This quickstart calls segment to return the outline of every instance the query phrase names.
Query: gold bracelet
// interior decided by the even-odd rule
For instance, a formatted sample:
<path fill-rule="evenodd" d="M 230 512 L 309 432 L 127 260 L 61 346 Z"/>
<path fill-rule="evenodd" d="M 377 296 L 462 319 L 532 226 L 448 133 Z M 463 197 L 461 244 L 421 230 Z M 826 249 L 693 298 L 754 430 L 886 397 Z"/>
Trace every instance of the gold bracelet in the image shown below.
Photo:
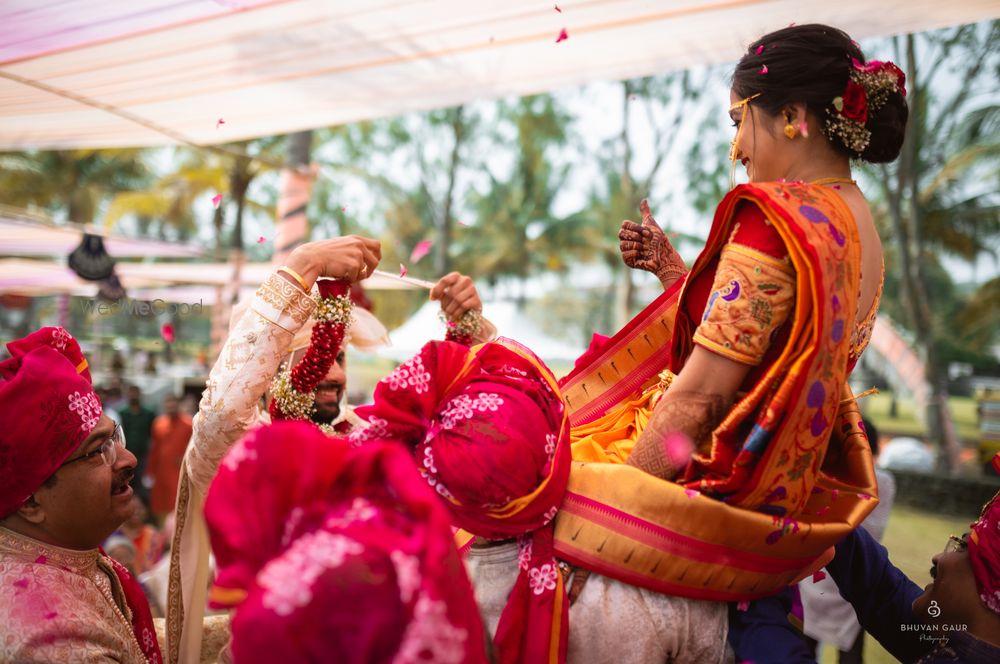
<path fill-rule="evenodd" d="M 278 268 L 277 272 L 283 272 L 294 279 L 301 287 L 305 293 L 309 293 L 312 290 L 307 286 L 306 282 L 302 276 L 288 266 L 282 266 Z"/>

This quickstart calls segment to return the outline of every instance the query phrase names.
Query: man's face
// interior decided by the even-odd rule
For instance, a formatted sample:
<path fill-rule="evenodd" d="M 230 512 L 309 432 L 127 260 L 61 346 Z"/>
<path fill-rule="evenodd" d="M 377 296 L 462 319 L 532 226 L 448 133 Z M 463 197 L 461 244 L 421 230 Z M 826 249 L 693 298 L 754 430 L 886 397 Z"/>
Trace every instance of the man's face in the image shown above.
<path fill-rule="evenodd" d="M 926 586 L 924 593 L 914 600 L 912 607 L 917 617 L 930 624 L 960 624 L 969 622 L 971 608 L 979 604 L 978 593 L 974 573 L 963 539 L 961 544 L 956 542 L 944 552 L 933 557 L 931 571 L 932 582 Z"/>
<path fill-rule="evenodd" d="M 97 547 L 133 513 L 132 490 L 129 484 L 137 463 L 135 456 L 126 449 L 119 448 L 114 466 L 108 466 L 98 453 L 86 459 L 65 464 L 56 471 L 54 484 L 39 488 L 34 494 L 35 501 L 41 507 L 44 517 L 39 526 L 49 534 L 54 541 L 67 548 L 88 549 Z M 109 417 L 103 415 L 91 434 L 67 460 L 71 461 L 100 448 L 114 432 L 115 424 Z"/>
<path fill-rule="evenodd" d="M 163 406 L 164 415 L 165 414 L 171 417 L 178 415 L 179 411 L 179 400 L 175 397 L 169 396 L 164 399 Z"/>
<path fill-rule="evenodd" d="M 329 424 L 340 415 L 340 403 L 346 389 L 346 355 L 341 351 L 324 378 L 318 385 L 315 403 L 315 412 L 312 417 L 313 421 L 319 424 Z M 307 349 L 301 349 L 294 352 L 292 356 L 293 368 L 305 355 Z"/>

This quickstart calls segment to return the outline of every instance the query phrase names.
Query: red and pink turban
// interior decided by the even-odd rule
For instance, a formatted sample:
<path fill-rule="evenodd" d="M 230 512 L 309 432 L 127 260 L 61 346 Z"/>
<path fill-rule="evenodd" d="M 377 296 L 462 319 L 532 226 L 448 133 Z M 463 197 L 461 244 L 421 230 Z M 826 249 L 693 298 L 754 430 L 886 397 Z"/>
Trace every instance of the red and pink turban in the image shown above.
<path fill-rule="evenodd" d="M 998 492 L 984 508 L 979 519 L 971 525 L 968 541 L 969 555 L 980 597 L 984 604 L 993 611 L 1000 614 L 1000 492 Z M 1000 452 L 993 458 L 993 464 L 1000 473 Z"/>
<path fill-rule="evenodd" d="M 552 521 L 562 503 L 570 470 L 569 423 L 554 375 L 531 351 L 513 341 L 502 339 L 471 348 L 450 342 L 432 342 L 376 386 L 373 404 L 356 411 L 369 425 L 351 434 L 352 443 L 362 446 L 373 440 L 399 441 L 411 450 L 424 477 L 450 508 L 455 525 L 471 533 L 490 539 L 521 538 L 520 573 L 499 623 L 496 639 L 500 662 L 553 662 L 565 660 L 568 624 L 568 602 L 554 556 Z"/>
<path fill-rule="evenodd" d="M 237 607 L 232 624 L 233 661 L 249 663 L 335 661 L 351 663 L 485 662 L 484 631 L 468 578 L 454 544 L 447 511 L 419 475 L 408 451 L 393 443 L 378 443 L 355 449 L 342 439 L 330 438 L 305 422 L 281 422 L 252 431 L 228 453 L 210 489 L 204 506 L 218 572 L 210 600 L 215 607 Z"/>
<path fill-rule="evenodd" d="M 102 413 L 102 406 L 92 388 L 90 374 L 78 343 L 67 331 L 59 327 L 45 327 L 21 339 L 6 344 L 11 357 L 0 364 L 0 429 L 0 518 L 17 510 L 29 496 L 42 485 L 93 431 Z"/>

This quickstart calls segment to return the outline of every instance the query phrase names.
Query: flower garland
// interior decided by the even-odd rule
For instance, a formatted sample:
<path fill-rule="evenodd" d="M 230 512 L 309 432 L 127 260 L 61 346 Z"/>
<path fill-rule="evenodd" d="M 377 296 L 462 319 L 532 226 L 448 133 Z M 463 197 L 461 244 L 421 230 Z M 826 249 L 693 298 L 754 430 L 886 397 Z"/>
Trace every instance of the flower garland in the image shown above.
<path fill-rule="evenodd" d="M 445 340 L 455 342 L 467 346 L 472 346 L 475 336 L 479 332 L 483 319 L 482 312 L 478 310 L 469 310 L 457 319 L 454 320 L 447 318 L 443 312 L 440 314 L 441 318 L 445 323 L 447 328 Z"/>
<path fill-rule="evenodd" d="M 313 316 L 316 321 L 311 334 L 310 345 L 303 359 L 294 366 L 280 373 L 273 379 L 271 388 L 272 400 L 268 409 L 273 420 L 309 420 L 315 409 L 316 389 L 336 360 L 344 341 L 347 328 L 352 318 L 353 304 L 349 295 L 350 283 L 338 280 L 319 280 L 317 284 L 319 292 L 316 297 L 317 303 Z M 329 425 L 319 427 L 327 433 L 334 433 L 334 428 Z"/>
<path fill-rule="evenodd" d="M 832 99 L 832 106 L 827 108 L 827 118 L 823 127 L 828 137 L 839 136 L 847 148 L 859 156 L 865 151 L 871 141 L 871 131 L 866 127 L 869 111 L 876 112 L 886 103 L 891 92 L 898 91 L 905 97 L 905 75 L 894 63 L 875 60 L 863 63 L 852 57 L 851 73 L 843 94 Z"/>

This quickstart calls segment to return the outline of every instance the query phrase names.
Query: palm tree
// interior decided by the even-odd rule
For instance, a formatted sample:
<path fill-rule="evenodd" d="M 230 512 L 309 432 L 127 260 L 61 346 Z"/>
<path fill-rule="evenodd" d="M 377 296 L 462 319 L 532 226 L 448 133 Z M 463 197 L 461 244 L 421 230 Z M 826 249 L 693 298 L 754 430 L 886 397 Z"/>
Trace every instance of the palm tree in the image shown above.
<path fill-rule="evenodd" d="M 50 214 L 65 214 L 70 222 L 83 224 L 92 224 L 100 207 L 110 196 L 118 192 L 140 189 L 150 182 L 152 175 L 143 159 L 144 151 L 136 149 L 119 149 L 107 150 L 82 149 L 66 151 L 37 151 L 22 153 L 1 153 L 0 159 L 0 201 L 13 206 L 38 208 Z"/>
<path fill-rule="evenodd" d="M 943 463 L 949 472 L 956 473 L 958 449 L 948 411 L 947 363 L 942 355 L 942 341 L 953 334 L 951 319 L 935 314 L 948 308 L 932 296 L 929 273 L 942 253 L 972 259 L 995 244 L 998 226 L 996 157 L 1000 154 L 996 130 L 1000 115 L 995 105 L 983 105 L 977 91 L 990 84 L 999 58 L 994 45 L 1000 37 L 1000 21 L 896 38 L 897 61 L 905 63 L 910 115 L 901 155 L 896 163 L 869 170 L 879 183 L 891 231 L 890 243 L 899 261 L 899 281 L 906 320 L 924 357 L 931 397 L 926 416 L 930 438 L 944 447 Z M 949 91 L 935 78 L 942 66 L 957 70 L 953 78 L 962 84 Z M 963 173 L 987 178 L 986 186 L 972 176 L 960 181 Z"/>

